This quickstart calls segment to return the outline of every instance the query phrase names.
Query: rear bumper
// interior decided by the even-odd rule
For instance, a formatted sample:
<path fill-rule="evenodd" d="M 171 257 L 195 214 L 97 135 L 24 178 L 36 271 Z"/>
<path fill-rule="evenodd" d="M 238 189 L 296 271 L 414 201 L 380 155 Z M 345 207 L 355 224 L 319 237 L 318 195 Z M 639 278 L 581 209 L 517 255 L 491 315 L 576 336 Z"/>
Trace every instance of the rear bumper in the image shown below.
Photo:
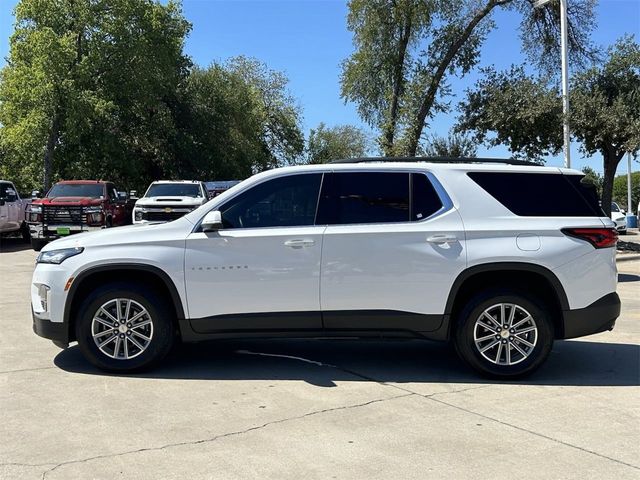
<path fill-rule="evenodd" d="M 39 336 L 53 341 L 56 345 L 65 346 L 69 344 L 69 334 L 67 324 L 63 322 L 53 322 L 47 319 L 38 317 L 32 310 L 33 326 L 33 331 Z"/>
<path fill-rule="evenodd" d="M 593 334 L 613 329 L 617 318 L 619 317 L 621 309 L 621 305 L 619 297 L 615 291 L 602 297 L 585 308 L 563 311 L 563 334 L 562 338 L 566 339 L 579 337 Z"/>

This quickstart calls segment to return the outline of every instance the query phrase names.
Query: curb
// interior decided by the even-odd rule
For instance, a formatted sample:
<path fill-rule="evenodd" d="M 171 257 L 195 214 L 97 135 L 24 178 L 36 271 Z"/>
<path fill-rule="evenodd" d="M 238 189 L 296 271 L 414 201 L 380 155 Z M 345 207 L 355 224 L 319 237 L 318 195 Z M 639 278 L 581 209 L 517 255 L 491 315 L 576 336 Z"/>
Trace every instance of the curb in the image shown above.
<path fill-rule="evenodd" d="M 637 260 L 640 260 L 640 254 L 628 254 L 621 256 L 617 255 L 616 258 L 616 263 L 621 262 L 625 262 Z"/>

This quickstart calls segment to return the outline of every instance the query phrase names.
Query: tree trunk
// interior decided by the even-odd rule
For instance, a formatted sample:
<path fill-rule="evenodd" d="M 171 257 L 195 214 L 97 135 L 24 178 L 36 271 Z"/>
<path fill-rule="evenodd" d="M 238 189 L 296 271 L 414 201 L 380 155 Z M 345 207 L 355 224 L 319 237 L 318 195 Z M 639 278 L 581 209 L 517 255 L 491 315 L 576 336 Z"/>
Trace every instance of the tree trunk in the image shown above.
<path fill-rule="evenodd" d="M 602 196 L 601 201 L 603 210 L 607 216 L 611 216 L 611 208 L 613 185 L 618 164 L 623 157 L 625 152 L 618 154 L 613 147 L 608 147 L 603 153 L 603 158 L 604 162 L 603 164 L 604 172 L 602 190 Z"/>
<path fill-rule="evenodd" d="M 54 154 L 55 146 L 58 140 L 59 134 L 58 130 L 59 126 L 59 122 L 57 114 L 54 114 L 45 148 L 44 157 L 44 174 L 43 183 L 44 189 L 43 193 L 46 193 L 50 189 L 51 185 Z"/>
<path fill-rule="evenodd" d="M 407 154 L 411 156 L 415 156 L 424 126 L 425 121 L 433 106 L 441 82 L 449 66 L 456 55 L 469 38 L 475 28 L 486 16 L 490 14 L 495 7 L 509 3 L 514 0 L 489 0 L 483 8 L 477 11 L 462 31 L 460 35 L 449 47 L 443 56 L 439 61 L 436 69 L 427 89 L 415 118 L 413 124 L 408 133 Z"/>
<path fill-rule="evenodd" d="M 394 146 L 395 136 L 399 106 L 399 101 L 404 85 L 404 64 L 409 40 L 411 35 L 412 23 L 411 12 L 405 20 L 405 22 L 400 37 L 398 47 L 398 58 L 394 69 L 393 80 L 393 88 L 388 120 L 383 127 L 382 142 L 382 149 L 385 155 L 390 156 L 394 155 Z"/>

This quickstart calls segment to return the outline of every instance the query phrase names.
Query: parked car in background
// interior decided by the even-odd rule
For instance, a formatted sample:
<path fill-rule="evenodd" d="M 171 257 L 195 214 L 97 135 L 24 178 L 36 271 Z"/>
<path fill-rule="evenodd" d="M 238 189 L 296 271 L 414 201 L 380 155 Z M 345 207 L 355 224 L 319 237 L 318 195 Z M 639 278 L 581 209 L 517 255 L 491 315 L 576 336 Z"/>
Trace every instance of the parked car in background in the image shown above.
<path fill-rule="evenodd" d="M 619 233 L 623 234 L 627 234 L 627 220 L 625 211 L 620 208 L 616 202 L 612 202 L 611 207 L 611 217 L 612 221 L 616 224 L 616 228 Z"/>
<path fill-rule="evenodd" d="M 106 181 L 86 180 L 70 180 L 58 182 L 52 187 L 44 198 L 33 200 L 27 212 L 27 220 L 31 236 L 31 243 L 34 250 L 39 251 L 48 242 L 57 238 L 77 233 L 130 224 L 131 218 L 132 204 L 128 202 L 126 192 L 119 192 L 113 182 Z"/>
<path fill-rule="evenodd" d="M 214 181 L 206 182 L 206 186 L 209 193 L 209 197 L 213 198 L 217 196 L 236 185 L 240 183 L 240 180 L 231 180 L 229 181 Z"/>
<path fill-rule="evenodd" d="M 29 242 L 29 229 L 25 221 L 25 212 L 29 202 L 28 200 L 23 200 L 12 182 L 4 180 L 0 180 L 0 235 L 17 232 L 21 233 L 24 240 Z"/>
<path fill-rule="evenodd" d="M 133 223 L 162 222 L 172 221 L 181 217 L 207 202 L 209 197 L 205 183 L 198 181 L 168 181 L 164 180 L 153 182 L 149 187 L 143 197 L 136 201 L 133 212 Z"/>

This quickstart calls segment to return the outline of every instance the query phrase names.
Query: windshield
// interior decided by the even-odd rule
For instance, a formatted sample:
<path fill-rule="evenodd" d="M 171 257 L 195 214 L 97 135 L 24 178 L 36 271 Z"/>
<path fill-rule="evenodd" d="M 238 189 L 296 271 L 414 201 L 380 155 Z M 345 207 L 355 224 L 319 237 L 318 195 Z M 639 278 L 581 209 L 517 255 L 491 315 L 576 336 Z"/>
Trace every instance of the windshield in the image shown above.
<path fill-rule="evenodd" d="M 149 188 L 144 197 L 174 196 L 189 197 L 197 198 L 198 197 L 202 197 L 201 190 L 198 184 L 166 183 L 159 184 L 152 184 Z"/>
<path fill-rule="evenodd" d="M 60 197 L 84 197 L 99 198 L 104 195 L 104 191 L 103 184 L 56 184 L 51 189 L 47 195 L 47 198 Z"/>

